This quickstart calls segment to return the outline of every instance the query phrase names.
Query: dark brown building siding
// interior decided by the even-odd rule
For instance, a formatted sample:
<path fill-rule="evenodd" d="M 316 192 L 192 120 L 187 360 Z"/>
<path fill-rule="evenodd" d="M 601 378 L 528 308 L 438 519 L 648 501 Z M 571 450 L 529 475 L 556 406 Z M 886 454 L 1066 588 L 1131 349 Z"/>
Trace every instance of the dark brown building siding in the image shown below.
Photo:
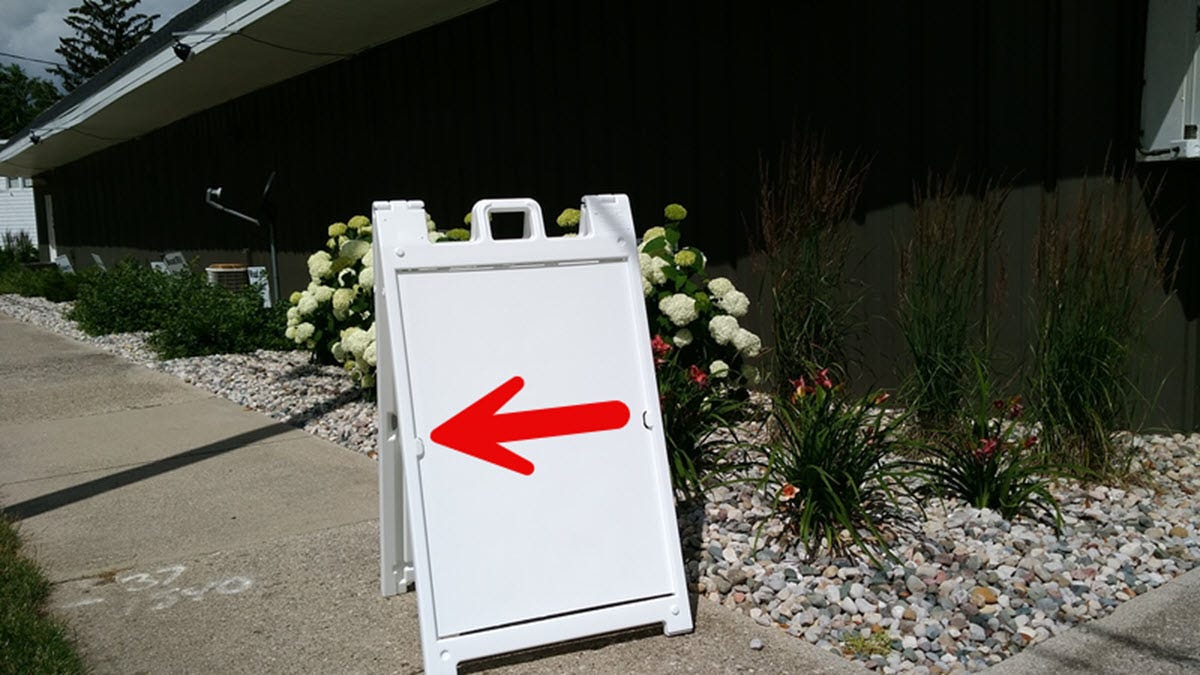
<path fill-rule="evenodd" d="M 688 206 L 691 241 L 749 280 L 746 224 L 753 223 L 759 156 L 773 155 L 796 122 L 824 132 L 831 147 L 871 157 L 871 172 L 857 221 L 862 261 L 855 271 L 870 291 L 863 312 L 869 328 L 862 344 L 866 378 L 891 382 L 901 343 L 889 322 L 895 303 L 894 247 L 911 221 L 911 187 L 931 170 L 950 169 L 1015 182 L 1004 225 L 1009 285 L 1001 346 L 1016 365 L 1026 350 L 1029 251 L 1043 194 L 1133 157 L 1136 148 L 1146 2 L 1070 0 L 859 2 L 687 2 L 503 0 L 476 12 L 225 104 L 46 174 L 42 192 L 53 194 L 59 247 L 159 250 L 265 249 L 265 235 L 202 204 L 205 187 L 223 185 L 233 205 L 252 210 L 266 174 L 277 171 L 274 195 L 280 249 L 299 253 L 319 247 L 327 223 L 368 211 L 373 199 L 422 198 L 443 227 L 456 223 L 478 197 L 532 195 L 552 215 L 587 193 L 628 192 L 643 227 L 656 224 L 663 204 L 675 200 Z M 1153 328 L 1154 380 L 1163 382 L 1158 419 L 1179 427 L 1196 425 L 1197 262 L 1192 245 L 1179 279 L 1180 293 Z M 1176 166 L 1167 172 L 1166 193 L 1172 209 L 1159 209 L 1159 225 L 1179 242 L 1196 241 L 1196 169 Z M 294 263 L 283 278 L 297 284 L 303 271 Z"/>

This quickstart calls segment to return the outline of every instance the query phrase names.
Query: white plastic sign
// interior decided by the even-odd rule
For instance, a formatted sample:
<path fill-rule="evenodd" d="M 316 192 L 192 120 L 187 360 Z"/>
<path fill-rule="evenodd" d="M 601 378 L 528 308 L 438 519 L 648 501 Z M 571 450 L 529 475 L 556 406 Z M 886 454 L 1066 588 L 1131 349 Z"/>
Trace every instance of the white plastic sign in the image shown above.
<path fill-rule="evenodd" d="M 167 271 L 174 274 L 182 272 L 188 268 L 188 266 L 182 252 L 176 251 L 164 253 L 163 258 Z"/>
<path fill-rule="evenodd" d="M 263 301 L 263 306 L 268 308 L 272 306 L 270 295 L 270 290 L 269 281 L 267 277 L 267 268 L 263 266 L 252 266 L 246 268 L 249 284 L 258 289 Z"/>
<path fill-rule="evenodd" d="M 97 253 L 92 253 L 91 256 L 93 260 L 94 265 L 103 271 L 108 271 L 101 257 Z"/>
<path fill-rule="evenodd" d="M 659 408 L 632 217 L 624 194 L 584 197 L 579 237 L 546 237 L 540 207 L 531 199 L 483 200 L 474 206 L 470 241 L 430 243 L 421 201 L 377 202 L 374 206 L 377 337 L 380 423 L 382 586 L 384 594 L 398 593 L 406 581 L 415 580 L 426 671 L 452 673 L 465 660 L 651 623 L 662 623 L 667 635 L 691 631 L 692 627 Z M 524 213 L 525 238 L 496 241 L 488 227 L 491 212 Z"/>
<path fill-rule="evenodd" d="M 162 261 L 150 261 L 149 264 L 152 269 L 161 273 L 167 273 L 168 271 L 166 263 Z"/>
<path fill-rule="evenodd" d="M 62 272 L 66 272 L 70 273 L 74 271 L 70 259 L 65 255 L 60 254 L 55 258 L 54 262 Z"/>

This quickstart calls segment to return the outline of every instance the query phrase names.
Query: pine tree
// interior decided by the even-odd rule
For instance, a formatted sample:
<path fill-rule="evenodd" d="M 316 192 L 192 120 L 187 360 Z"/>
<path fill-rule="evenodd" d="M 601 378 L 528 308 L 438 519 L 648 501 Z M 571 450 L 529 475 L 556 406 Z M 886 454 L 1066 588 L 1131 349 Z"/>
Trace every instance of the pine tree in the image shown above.
<path fill-rule="evenodd" d="M 65 21 L 76 34 L 72 37 L 60 37 L 60 45 L 55 51 L 65 59 L 65 66 L 56 66 L 49 71 L 61 77 L 66 90 L 70 91 L 105 68 L 139 43 L 153 31 L 153 23 L 160 15 L 131 14 L 141 0 L 83 0 L 82 4 L 71 9 Z"/>
<path fill-rule="evenodd" d="M 61 95 L 53 83 L 39 78 L 29 76 L 17 63 L 0 68 L 0 139 L 12 137 L 29 123 L 37 114 L 57 101 Z"/>

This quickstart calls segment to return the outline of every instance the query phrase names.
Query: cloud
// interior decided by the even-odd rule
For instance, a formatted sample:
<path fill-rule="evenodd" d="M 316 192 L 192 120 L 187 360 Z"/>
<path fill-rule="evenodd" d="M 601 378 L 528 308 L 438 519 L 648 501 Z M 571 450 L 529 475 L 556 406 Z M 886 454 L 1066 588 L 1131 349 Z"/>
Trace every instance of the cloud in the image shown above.
<path fill-rule="evenodd" d="M 64 20 L 71 8 L 80 4 L 79 0 L 4 0 L 0 5 L 0 51 L 38 59 L 60 62 L 61 58 L 54 50 L 58 47 L 60 38 L 70 34 L 71 30 Z M 134 11 L 140 13 L 161 15 L 155 22 L 155 29 L 160 28 L 168 20 L 195 2 L 197 0 L 144 0 Z M 0 65 L 19 64 L 30 74 L 41 77 L 51 77 L 46 73 L 47 65 L 0 56 Z"/>

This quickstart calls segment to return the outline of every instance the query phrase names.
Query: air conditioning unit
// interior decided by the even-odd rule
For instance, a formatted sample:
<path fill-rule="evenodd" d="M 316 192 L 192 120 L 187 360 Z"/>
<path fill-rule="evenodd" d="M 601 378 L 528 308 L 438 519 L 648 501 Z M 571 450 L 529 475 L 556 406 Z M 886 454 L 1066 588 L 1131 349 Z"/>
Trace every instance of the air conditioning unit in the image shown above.
<path fill-rule="evenodd" d="M 242 264 L 214 263 L 206 268 L 207 279 L 209 283 L 234 291 L 246 288 L 249 284 L 246 266 Z"/>
<path fill-rule="evenodd" d="M 1138 159 L 1144 161 L 1159 161 L 1200 159 L 1200 27 L 1200 2 L 1196 0 L 1150 0 L 1148 7 L 1144 78 Z"/>

